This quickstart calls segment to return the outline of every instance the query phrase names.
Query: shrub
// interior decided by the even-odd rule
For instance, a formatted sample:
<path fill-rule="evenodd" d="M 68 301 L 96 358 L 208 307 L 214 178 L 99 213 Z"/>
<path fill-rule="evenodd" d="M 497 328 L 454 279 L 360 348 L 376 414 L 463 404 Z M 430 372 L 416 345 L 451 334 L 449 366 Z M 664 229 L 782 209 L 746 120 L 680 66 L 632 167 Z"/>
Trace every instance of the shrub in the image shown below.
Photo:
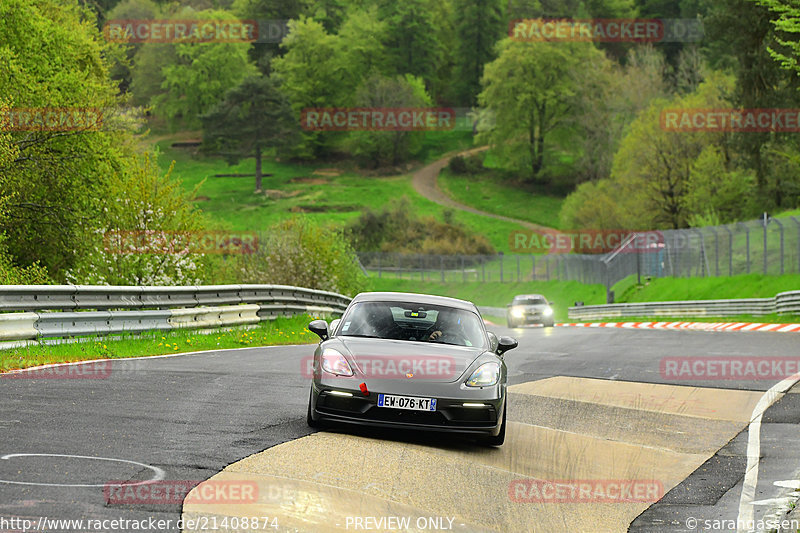
<path fill-rule="evenodd" d="M 346 238 L 337 231 L 316 225 L 306 218 L 299 216 L 283 221 L 271 227 L 266 235 L 260 235 L 255 253 L 239 256 L 228 263 L 225 275 L 228 282 L 290 285 L 354 295 L 364 288 L 366 280 L 353 250 Z"/>
<path fill-rule="evenodd" d="M 452 214 L 449 221 L 442 222 L 431 216 L 415 217 L 411 212 L 410 203 L 406 196 L 377 211 L 366 209 L 361 216 L 348 226 L 347 230 L 354 247 L 360 251 L 377 251 L 407 253 L 418 253 L 451 255 L 460 254 L 472 255 L 483 254 L 494 254 L 495 250 L 484 236 L 474 234 L 462 226 L 452 221 Z"/>

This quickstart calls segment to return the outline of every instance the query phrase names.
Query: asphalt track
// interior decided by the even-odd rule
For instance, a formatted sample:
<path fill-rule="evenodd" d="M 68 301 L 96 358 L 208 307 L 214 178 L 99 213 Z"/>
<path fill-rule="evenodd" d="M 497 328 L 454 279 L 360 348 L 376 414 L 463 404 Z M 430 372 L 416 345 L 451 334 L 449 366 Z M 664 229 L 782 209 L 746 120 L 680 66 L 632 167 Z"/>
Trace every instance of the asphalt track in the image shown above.
<path fill-rule="evenodd" d="M 304 425 L 309 381 L 303 376 L 301 360 L 312 353 L 312 346 L 257 348 L 173 357 L 115 361 L 107 379 L 0 379 L 0 531 L 16 530 L 1 518 L 54 519 L 171 519 L 206 514 L 220 517 L 269 512 L 278 519 L 279 530 L 309 530 L 348 529 L 354 517 L 428 517 L 427 531 L 434 525 L 464 531 L 625 531 L 632 521 L 631 531 L 686 531 L 686 516 L 737 517 L 746 457 L 747 426 L 757 400 L 779 379 L 751 381 L 664 379 L 660 365 L 662 358 L 680 356 L 800 357 L 800 343 L 794 334 L 565 328 L 513 330 L 521 345 L 506 356 L 511 383 L 509 438 L 503 447 L 489 450 L 462 439 L 374 431 L 313 433 Z M 108 504 L 102 485 L 111 482 L 152 480 L 200 481 L 214 475 L 260 482 L 260 502 L 240 508 L 155 503 Z M 773 483 L 797 479 L 799 470 L 797 394 L 786 394 L 765 414 L 756 500 L 784 497 L 787 489 Z M 666 493 L 661 502 L 525 502 L 510 490 L 519 479 L 572 480 L 658 479 Z M 769 504 L 755 507 L 756 518 L 770 511 Z M 511 333 L 503 327 L 491 327 L 500 334 Z M 79 530 L 51 526 L 48 531 Z"/>

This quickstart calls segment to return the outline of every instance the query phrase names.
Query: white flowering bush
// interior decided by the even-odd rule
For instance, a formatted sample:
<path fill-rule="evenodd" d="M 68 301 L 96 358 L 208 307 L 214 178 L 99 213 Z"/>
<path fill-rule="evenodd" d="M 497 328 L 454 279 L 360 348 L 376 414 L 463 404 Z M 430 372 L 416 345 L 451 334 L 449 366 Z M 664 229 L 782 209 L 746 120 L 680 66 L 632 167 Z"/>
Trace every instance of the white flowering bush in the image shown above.
<path fill-rule="evenodd" d="M 89 221 L 91 242 L 76 266 L 68 271 L 65 278 L 71 283 L 109 285 L 190 285 L 203 283 L 211 275 L 208 257 L 187 245 L 183 236 L 200 234 L 205 230 L 202 214 L 192 205 L 193 192 L 184 191 L 180 183 L 170 177 L 172 168 L 162 176 L 150 155 L 136 156 L 132 164 L 112 180 L 109 194 L 99 220 Z M 176 241 L 165 243 L 164 238 Z"/>

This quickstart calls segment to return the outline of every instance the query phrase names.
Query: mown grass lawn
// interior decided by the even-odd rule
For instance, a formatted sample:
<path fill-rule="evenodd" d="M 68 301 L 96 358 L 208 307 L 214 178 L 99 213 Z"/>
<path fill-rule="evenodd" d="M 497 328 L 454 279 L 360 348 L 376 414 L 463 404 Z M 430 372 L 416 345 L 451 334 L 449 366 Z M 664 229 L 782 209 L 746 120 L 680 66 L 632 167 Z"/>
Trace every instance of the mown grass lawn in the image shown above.
<path fill-rule="evenodd" d="M 606 289 L 602 284 L 587 285 L 574 281 L 538 281 L 501 283 L 497 281 L 488 282 L 446 283 L 405 279 L 396 279 L 388 276 L 380 279 L 369 277 L 369 290 L 428 293 L 468 300 L 482 306 L 503 307 L 517 294 L 535 293 L 542 294 L 552 302 L 556 321 L 568 321 L 568 308 L 578 301 L 583 301 L 585 305 L 606 304 Z M 752 274 L 731 277 L 709 278 L 656 278 L 639 287 L 635 286 L 636 276 L 629 277 L 613 286 L 616 303 L 681 300 L 696 300 L 773 297 L 780 292 L 791 290 L 800 290 L 800 275 L 768 276 Z M 775 315 L 767 317 L 730 317 L 723 319 L 704 316 L 703 321 L 740 321 L 745 318 L 760 322 L 774 321 L 791 323 L 800 321 L 800 317 Z M 680 320 L 662 317 L 657 320 Z M 633 321 L 629 317 L 618 320 Z"/>
<path fill-rule="evenodd" d="M 492 175 L 457 175 L 445 168 L 440 175 L 438 181 L 440 188 L 460 203 L 488 212 L 527 221 L 552 228 L 560 228 L 559 215 L 564 198 L 550 195 L 537 188 L 510 183 Z"/>
<path fill-rule="evenodd" d="M 197 194 L 196 203 L 211 220 L 232 231 L 263 231 L 281 220 L 302 214 L 318 224 L 342 227 L 357 217 L 367 208 L 378 209 L 403 196 L 408 197 L 411 210 L 418 216 L 430 215 L 444 221 L 446 208 L 422 197 L 413 188 L 410 174 L 391 177 L 366 177 L 351 171 L 329 172 L 333 165 L 308 165 L 263 161 L 263 172 L 274 174 L 263 179 L 264 194 L 254 194 L 254 177 L 233 177 L 217 178 L 215 174 L 254 173 L 254 159 L 248 159 L 230 167 L 222 158 L 194 157 L 189 150 L 172 148 L 170 139 L 158 142 L 161 149 L 159 164 L 164 171 L 175 160 L 173 176 L 181 180 L 187 189 L 192 189 L 202 182 Z M 509 236 L 516 231 L 525 229 L 516 224 L 459 211 L 452 214 L 452 219 L 478 234 L 484 235 L 498 251 L 509 252 Z"/>
<path fill-rule="evenodd" d="M 0 371 L 26 368 L 51 363 L 61 363 L 102 359 L 117 359 L 211 350 L 261 346 L 317 343 L 320 338 L 308 330 L 307 326 L 312 317 L 305 315 L 288 318 L 280 318 L 246 328 L 227 328 L 205 334 L 195 330 L 173 330 L 166 332 L 147 332 L 137 335 L 126 335 L 116 339 L 112 337 L 86 340 L 82 342 L 55 344 L 32 345 L 4 350 L 0 350 Z"/>

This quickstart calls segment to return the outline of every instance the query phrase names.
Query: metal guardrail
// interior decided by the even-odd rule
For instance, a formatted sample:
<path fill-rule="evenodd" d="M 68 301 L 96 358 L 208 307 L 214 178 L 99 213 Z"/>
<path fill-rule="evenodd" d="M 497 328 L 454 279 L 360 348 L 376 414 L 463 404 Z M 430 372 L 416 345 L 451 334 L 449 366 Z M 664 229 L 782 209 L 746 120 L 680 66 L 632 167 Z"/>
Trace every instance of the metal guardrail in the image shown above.
<path fill-rule="evenodd" d="M 10 311 L 0 314 L 0 341 L 33 341 L 46 338 L 98 335 L 191 328 L 215 328 L 238 325 L 254 324 L 277 317 L 305 313 L 340 315 L 350 302 L 351 298 L 337 293 L 297 287 L 276 285 L 233 285 L 168 287 L 164 286 L 91 286 L 69 285 L 0 285 L 0 311 Z"/>
<path fill-rule="evenodd" d="M 771 314 L 800 314 L 800 291 L 790 291 L 781 293 L 772 298 L 713 300 L 657 302 L 627 303 L 570 307 L 568 313 L 569 319 L 586 320 L 620 317 L 685 317 L 708 316 L 721 317 L 743 315 L 750 315 L 759 316 Z"/>

